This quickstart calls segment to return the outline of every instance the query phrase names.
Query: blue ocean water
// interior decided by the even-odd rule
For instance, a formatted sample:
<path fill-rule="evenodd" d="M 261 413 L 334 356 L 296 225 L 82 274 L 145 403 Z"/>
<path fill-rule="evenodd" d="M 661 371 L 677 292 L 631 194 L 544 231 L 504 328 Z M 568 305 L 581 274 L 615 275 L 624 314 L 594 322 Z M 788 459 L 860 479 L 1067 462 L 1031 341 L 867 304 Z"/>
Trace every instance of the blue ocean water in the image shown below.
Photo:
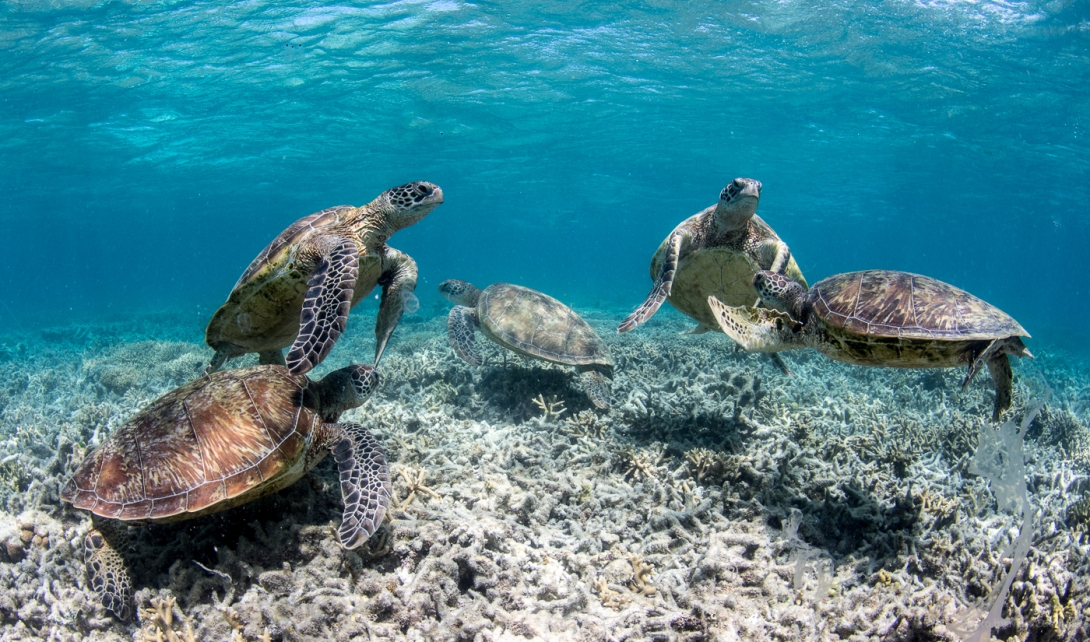
<path fill-rule="evenodd" d="M 757 178 L 765 185 L 759 212 L 787 241 L 810 282 L 844 270 L 886 268 L 925 273 L 966 289 L 1011 313 L 1035 336 L 1030 345 L 1084 352 L 1090 219 L 1090 4 L 1075 1 L 663 2 L 600 6 L 579 2 L 471 3 L 449 0 L 329 5 L 313 2 L 122 2 L 14 0 L 0 6 L 0 282 L 0 324 L 10 331 L 157 309 L 178 309 L 206 321 L 252 258 L 283 228 L 305 214 L 340 203 L 363 204 L 389 187 L 420 178 L 443 186 L 447 203 L 390 242 L 419 261 L 422 313 L 436 308 L 440 280 L 510 281 L 541 289 L 579 307 L 604 306 L 623 312 L 642 301 L 650 285 L 648 262 L 659 241 L 682 219 L 715 202 L 720 189 L 736 175 Z"/>

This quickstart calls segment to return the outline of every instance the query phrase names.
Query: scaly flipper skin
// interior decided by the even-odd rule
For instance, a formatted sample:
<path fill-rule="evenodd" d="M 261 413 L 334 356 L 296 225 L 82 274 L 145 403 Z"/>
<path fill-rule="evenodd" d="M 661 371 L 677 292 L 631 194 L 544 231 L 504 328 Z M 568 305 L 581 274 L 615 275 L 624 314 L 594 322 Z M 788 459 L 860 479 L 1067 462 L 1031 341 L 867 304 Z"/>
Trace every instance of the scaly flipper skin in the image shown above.
<path fill-rule="evenodd" d="M 377 367 L 387 344 L 404 311 L 406 295 L 414 292 L 418 278 L 417 263 L 407 254 L 387 246 L 383 261 L 385 269 L 378 283 L 384 288 L 377 317 L 375 332 L 376 338 L 375 366 Z"/>
<path fill-rule="evenodd" d="M 721 330 L 748 352 L 757 352 L 772 353 L 784 350 L 805 347 L 798 334 L 802 326 L 787 314 L 772 309 L 727 306 L 714 297 L 709 297 L 708 302 L 719 323 Z"/>
<path fill-rule="evenodd" d="M 634 329 L 655 314 L 662 304 L 670 294 L 680 255 L 682 243 L 684 238 L 682 234 L 674 232 L 669 241 L 669 248 L 665 255 L 659 274 L 648 296 L 643 303 L 618 326 L 618 333 L 625 333 Z"/>
<path fill-rule="evenodd" d="M 610 380 L 600 372 L 593 369 L 588 369 L 581 372 L 581 381 L 584 391 L 595 406 L 601 409 L 607 410 L 611 407 Z"/>
<path fill-rule="evenodd" d="M 106 525 L 101 525 L 102 530 L 94 527 L 86 534 L 84 541 L 84 555 L 85 567 L 89 583 L 99 597 L 103 607 L 112 612 L 122 621 L 129 621 L 133 612 L 133 593 L 131 580 L 124 560 L 104 534 L 104 530 L 113 536 L 116 529 Z"/>
<path fill-rule="evenodd" d="M 448 335 L 450 343 L 458 356 L 472 365 L 481 365 L 482 361 L 480 356 L 475 347 L 475 335 L 478 319 L 475 310 L 464 306 L 454 306 L 448 315 Z"/>
<path fill-rule="evenodd" d="M 345 328 L 358 275 L 358 251 L 354 242 L 344 238 L 330 238 L 328 247 L 308 282 L 308 287 L 301 311 L 299 332 L 287 355 L 286 363 L 291 374 L 304 374 L 320 363 L 327 355 Z"/>
<path fill-rule="evenodd" d="M 761 265 L 769 265 L 768 270 L 773 272 L 782 274 L 786 268 L 791 255 L 788 246 L 781 240 L 775 240 L 769 239 L 764 241 L 758 246 L 757 251 Z"/>
<path fill-rule="evenodd" d="M 341 544 L 347 549 L 357 548 L 369 539 L 381 524 L 391 501 L 392 489 L 388 466 L 383 448 L 371 433 L 361 425 L 353 423 L 331 425 L 334 434 L 339 433 L 343 436 L 332 446 L 332 453 L 338 465 L 344 506 L 343 518 L 338 533 Z"/>
<path fill-rule="evenodd" d="M 1000 352 L 992 356 L 987 363 L 989 371 L 993 379 L 996 390 L 996 395 L 993 410 L 993 421 L 998 421 L 1002 413 L 1011 407 L 1013 386 L 1013 372 L 1007 354 Z"/>

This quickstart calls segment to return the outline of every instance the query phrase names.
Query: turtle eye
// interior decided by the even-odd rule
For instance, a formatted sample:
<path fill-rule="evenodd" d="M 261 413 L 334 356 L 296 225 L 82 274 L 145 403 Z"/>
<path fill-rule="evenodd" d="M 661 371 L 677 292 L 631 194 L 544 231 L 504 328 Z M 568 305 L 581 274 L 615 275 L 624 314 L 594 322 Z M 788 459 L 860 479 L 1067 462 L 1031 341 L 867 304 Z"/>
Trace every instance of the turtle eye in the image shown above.
<path fill-rule="evenodd" d="M 431 193 L 431 191 L 429 187 L 423 184 L 417 184 L 416 191 L 425 196 Z"/>

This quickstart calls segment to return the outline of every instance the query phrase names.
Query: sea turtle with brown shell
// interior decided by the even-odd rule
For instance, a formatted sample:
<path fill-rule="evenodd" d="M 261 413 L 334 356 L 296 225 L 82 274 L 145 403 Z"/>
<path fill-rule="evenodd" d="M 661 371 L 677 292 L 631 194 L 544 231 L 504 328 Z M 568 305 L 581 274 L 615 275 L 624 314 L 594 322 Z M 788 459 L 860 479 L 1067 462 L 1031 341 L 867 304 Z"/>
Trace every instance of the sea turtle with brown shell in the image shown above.
<path fill-rule="evenodd" d="M 362 207 L 346 205 L 323 210 L 296 221 L 273 240 L 249 265 L 224 303 L 213 316 L 206 330 L 206 343 L 216 351 L 206 371 L 215 373 L 227 359 L 258 352 L 261 364 L 286 364 L 293 375 L 306 373 L 325 358 L 345 328 L 349 311 L 380 284 L 383 290 L 376 323 L 375 366 L 379 363 L 385 348 L 404 311 L 406 300 L 412 300 L 418 274 L 416 263 L 410 256 L 387 245 L 387 240 L 398 230 L 415 224 L 444 201 L 442 189 L 431 183 L 420 181 L 392 188 Z M 290 346 L 285 360 L 282 349 Z"/>
<path fill-rule="evenodd" d="M 338 537 L 343 547 L 353 550 L 365 542 L 380 525 L 393 495 L 383 447 L 362 424 L 337 422 L 342 413 L 363 404 L 379 384 L 378 373 L 369 366 L 357 365 L 333 371 L 317 383 L 280 365 L 261 365 L 206 375 L 163 396 L 123 424 L 83 460 L 61 492 L 61 499 L 93 514 L 95 523 L 84 539 L 85 562 L 89 580 L 105 607 L 124 620 L 132 614 L 132 585 L 125 562 L 113 542 L 120 530 L 113 521 L 162 523 L 190 519 L 234 507 L 290 486 L 331 451 L 338 466 L 344 509 Z"/>
<path fill-rule="evenodd" d="M 763 271 L 753 276 L 754 286 L 766 308 L 729 306 L 709 296 L 709 303 L 722 330 L 747 351 L 769 353 L 812 346 L 829 358 L 850 364 L 910 368 L 969 367 L 961 388 L 965 388 L 986 364 L 996 387 L 993 421 L 1011 406 L 1013 375 L 1008 356 L 1033 357 L 1020 338 L 1031 336 L 1010 315 L 963 290 L 933 278 L 899 271 L 870 270 L 830 276 L 807 290 L 803 285 L 775 272 Z"/>
<path fill-rule="evenodd" d="M 482 290 L 465 281 L 447 280 L 440 284 L 439 292 L 455 305 L 448 314 L 448 332 L 450 343 L 459 357 L 471 364 L 479 365 L 483 362 L 475 347 L 475 329 L 480 328 L 483 334 L 497 344 L 521 355 L 576 368 L 580 373 L 584 391 L 598 408 L 610 408 L 610 381 L 614 365 L 607 346 L 588 324 L 569 307 L 552 297 L 532 289 L 507 283 L 496 283 Z"/>
<path fill-rule="evenodd" d="M 756 214 L 763 184 L 751 178 L 736 178 L 721 191 L 718 202 L 680 223 L 659 246 L 651 261 L 650 271 L 654 284 L 645 301 L 618 326 L 618 332 L 629 332 L 653 316 L 664 301 L 668 301 L 678 310 L 699 324 L 688 333 L 697 334 L 720 329 L 707 303 L 710 295 L 730 306 L 755 305 L 759 299 L 752 285 L 753 275 L 761 269 L 781 273 L 805 285 L 806 281 L 788 247 L 770 226 Z M 786 365 L 774 355 L 775 364 L 786 372 Z"/>

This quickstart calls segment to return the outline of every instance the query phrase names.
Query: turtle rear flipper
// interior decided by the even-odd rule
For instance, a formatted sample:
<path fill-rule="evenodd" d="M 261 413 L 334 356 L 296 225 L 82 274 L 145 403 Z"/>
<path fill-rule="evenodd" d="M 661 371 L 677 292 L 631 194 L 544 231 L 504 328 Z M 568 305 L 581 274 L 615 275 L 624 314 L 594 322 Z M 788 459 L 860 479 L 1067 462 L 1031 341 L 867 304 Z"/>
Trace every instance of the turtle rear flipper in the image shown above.
<path fill-rule="evenodd" d="M 475 311 L 465 306 L 454 306 L 448 315 L 448 334 L 451 345 L 460 358 L 473 365 L 481 365 L 482 361 L 480 356 L 475 347 L 475 332 L 477 325 L 477 317 Z"/>
<path fill-rule="evenodd" d="M 769 353 L 768 355 L 772 362 L 783 375 L 788 376 L 793 376 L 793 374 L 786 362 L 778 353 Z"/>
<path fill-rule="evenodd" d="M 387 461 L 382 447 L 372 434 L 360 424 L 346 423 L 330 426 L 342 436 L 332 447 L 332 452 L 338 465 L 344 506 L 343 518 L 338 533 L 341 544 L 347 549 L 353 549 L 363 544 L 381 525 L 392 496 L 392 489 Z"/>
<path fill-rule="evenodd" d="M 89 583 L 98 596 L 103 606 L 123 621 L 129 621 L 133 612 L 133 595 L 132 584 L 126 563 L 109 539 L 117 539 L 116 528 L 104 525 L 90 529 L 84 539 L 84 555 L 85 567 Z"/>
<path fill-rule="evenodd" d="M 987 363 L 989 371 L 993 379 L 996 390 L 996 395 L 993 410 L 993 421 L 998 421 L 1001 414 L 1011 406 L 1013 385 L 1013 373 L 1007 353 L 999 352 L 991 357 Z"/>
<path fill-rule="evenodd" d="M 619 324 L 617 331 L 622 334 L 631 331 L 654 315 L 665 300 L 670 295 L 678 264 L 683 236 L 675 232 L 668 240 L 667 247 L 660 270 L 652 289 L 643 303 Z"/>
<path fill-rule="evenodd" d="M 707 300 L 722 330 L 746 351 L 771 353 L 805 346 L 797 335 L 802 326 L 787 314 L 777 311 L 763 308 L 737 307 L 727 306 L 711 295 Z"/>
<path fill-rule="evenodd" d="M 304 374 L 317 365 L 325 358 L 345 328 L 358 274 L 358 250 L 353 242 L 345 238 L 334 239 L 310 278 L 301 311 L 299 332 L 287 355 L 286 363 L 291 374 Z"/>
<path fill-rule="evenodd" d="M 594 405 L 602 409 L 608 410 L 611 406 L 610 381 L 604 374 L 594 369 L 586 369 L 581 372 L 580 378 L 584 391 L 591 400 Z"/>
<path fill-rule="evenodd" d="M 415 260 L 406 254 L 393 248 L 387 247 L 383 258 L 384 265 L 389 264 L 377 283 L 382 286 L 383 290 L 375 326 L 376 344 L 374 366 L 378 366 L 386 346 L 405 310 L 407 300 L 413 297 L 418 278 L 418 269 Z"/>

